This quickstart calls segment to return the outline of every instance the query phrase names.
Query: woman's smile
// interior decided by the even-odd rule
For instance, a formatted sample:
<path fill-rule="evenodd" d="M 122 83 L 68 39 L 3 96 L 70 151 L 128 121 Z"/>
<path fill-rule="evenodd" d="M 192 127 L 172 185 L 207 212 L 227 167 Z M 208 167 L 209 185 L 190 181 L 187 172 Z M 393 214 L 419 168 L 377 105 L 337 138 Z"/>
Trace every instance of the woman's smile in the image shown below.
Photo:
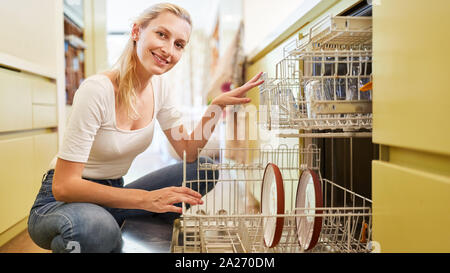
<path fill-rule="evenodd" d="M 163 67 L 168 65 L 169 63 L 170 62 L 166 60 L 166 59 L 159 55 L 153 52 L 150 53 L 152 54 L 154 59 L 159 66 Z"/>

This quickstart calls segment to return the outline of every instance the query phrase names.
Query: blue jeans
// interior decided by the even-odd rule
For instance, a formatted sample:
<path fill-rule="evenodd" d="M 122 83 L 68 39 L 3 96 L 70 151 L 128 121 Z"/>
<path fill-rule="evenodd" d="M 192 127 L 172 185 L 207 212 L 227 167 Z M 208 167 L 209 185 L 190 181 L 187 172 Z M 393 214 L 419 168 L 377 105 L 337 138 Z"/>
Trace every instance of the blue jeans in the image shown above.
<path fill-rule="evenodd" d="M 122 245 L 122 239 L 120 227 L 126 218 L 145 215 L 152 217 L 158 216 L 165 217 L 176 217 L 180 215 L 173 213 L 158 214 L 142 210 L 109 208 L 89 203 L 67 203 L 56 201 L 52 193 L 52 185 L 54 170 L 50 170 L 44 176 L 41 187 L 30 213 L 28 220 L 28 231 L 33 241 L 42 248 L 51 250 L 56 253 L 71 252 L 83 252 L 87 253 L 98 252 L 102 253 L 113 252 L 120 252 Z M 182 162 L 164 168 L 149 174 L 125 186 L 123 178 L 117 179 L 100 180 L 84 178 L 91 181 L 112 187 L 140 189 L 150 191 L 173 186 L 182 186 L 183 166 Z M 204 195 L 214 187 L 213 178 L 218 179 L 218 172 L 207 171 L 197 171 L 198 162 L 186 165 L 186 180 L 209 179 L 211 183 L 202 183 L 198 189 L 198 183 L 193 183 L 191 188 Z M 211 159 L 200 156 L 199 161 L 212 163 Z"/>

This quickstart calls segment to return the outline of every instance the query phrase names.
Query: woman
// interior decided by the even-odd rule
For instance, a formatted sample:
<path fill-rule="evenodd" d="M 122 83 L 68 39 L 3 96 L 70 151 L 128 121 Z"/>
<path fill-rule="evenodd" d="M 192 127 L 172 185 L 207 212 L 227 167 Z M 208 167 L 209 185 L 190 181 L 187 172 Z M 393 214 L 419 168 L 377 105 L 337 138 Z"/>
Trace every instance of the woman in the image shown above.
<path fill-rule="evenodd" d="M 28 224 L 29 233 L 35 243 L 54 252 L 67 252 L 75 249 L 82 252 L 120 252 L 122 242 L 120 226 L 125 218 L 142 213 L 181 213 L 180 202 L 190 205 L 202 204 L 201 198 L 207 189 L 182 188 L 182 163 L 167 167 L 143 177 L 124 187 L 123 178 L 135 157 L 149 146 L 152 139 L 155 119 L 157 119 L 169 141 L 180 156 L 186 151 L 188 180 L 197 179 L 197 161 L 209 160 L 204 158 L 197 159 L 197 150 L 207 144 L 206 134 L 201 133 L 201 138 L 195 139 L 206 125 L 217 122 L 221 110 L 227 105 L 244 104 L 251 100 L 242 97 L 251 89 L 261 84 L 260 74 L 241 87 L 218 97 L 213 101 L 199 124 L 189 136 L 180 122 L 180 115 L 172 103 L 173 94 L 168 89 L 161 75 L 172 69 L 181 58 L 184 48 L 189 40 L 192 26 L 189 14 L 182 8 L 169 4 L 158 4 L 146 10 L 133 24 L 130 40 L 114 70 L 90 77 L 83 82 L 75 96 L 71 115 L 60 151 L 43 179 L 42 186 L 30 213 Z M 217 173 L 208 173 L 211 179 Z"/>

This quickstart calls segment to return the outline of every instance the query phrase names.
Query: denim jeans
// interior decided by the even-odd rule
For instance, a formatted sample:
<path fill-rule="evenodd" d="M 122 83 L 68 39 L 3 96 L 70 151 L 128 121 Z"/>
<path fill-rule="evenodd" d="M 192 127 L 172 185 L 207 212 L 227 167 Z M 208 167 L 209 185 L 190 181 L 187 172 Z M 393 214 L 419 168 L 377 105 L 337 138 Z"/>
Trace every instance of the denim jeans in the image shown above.
<path fill-rule="evenodd" d="M 110 208 L 88 203 L 65 203 L 56 201 L 52 193 L 52 185 L 54 170 L 50 170 L 44 175 L 41 187 L 34 204 L 31 209 L 28 221 L 28 231 L 33 241 L 42 248 L 51 250 L 56 253 L 73 252 L 96 253 L 120 252 L 122 245 L 122 240 L 120 227 L 126 218 L 145 215 L 152 217 L 176 217 L 180 215 L 173 213 L 158 214 L 142 210 Z M 113 187 L 139 189 L 150 191 L 173 186 L 181 186 L 183 178 L 183 163 L 181 162 L 156 171 L 145 176 L 125 186 L 123 178 L 102 180 L 84 178 L 94 182 Z M 202 183 L 198 189 L 198 183 L 193 183 L 191 188 L 204 195 L 214 187 L 213 178 L 217 179 L 219 174 L 211 171 L 197 171 L 198 162 L 186 164 L 186 181 L 209 179 L 211 183 Z M 198 161 L 212 163 L 211 158 L 200 157 Z"/>

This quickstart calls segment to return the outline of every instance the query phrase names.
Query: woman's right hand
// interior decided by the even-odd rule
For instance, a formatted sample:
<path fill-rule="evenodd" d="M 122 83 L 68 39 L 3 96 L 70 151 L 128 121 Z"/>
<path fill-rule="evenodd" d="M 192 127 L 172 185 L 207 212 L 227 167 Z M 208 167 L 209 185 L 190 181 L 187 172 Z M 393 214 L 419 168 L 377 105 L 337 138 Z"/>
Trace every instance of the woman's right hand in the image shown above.
<path fill-rule="evenodd" d="M 246 104 L 252 101 L 248 98 L 243 98 L 247 93 L 247 92 L 256 87 L 264 83 L 264 80 L 259 80 L 263 74 L 263 72 L 262 71 L 245 84 L 240 87 L 223 94 L 217 97 L 212 101 L 212 105 L 219 105 L 222 109 L 229 105 L 233 105 Z"/>
<path fill-rule="evenodd" d="M 149 211 L 158 213 L 173 212 L 182 214 L 182 208 L 173 205 L 182 202 L 192 205 L 199 205 L 203 204 L 202 198 L 201 194 L 188 188 L 184 187 L 169 187 L 167 188 L 145 192 L 142 202 L 142 209 Z"/>

